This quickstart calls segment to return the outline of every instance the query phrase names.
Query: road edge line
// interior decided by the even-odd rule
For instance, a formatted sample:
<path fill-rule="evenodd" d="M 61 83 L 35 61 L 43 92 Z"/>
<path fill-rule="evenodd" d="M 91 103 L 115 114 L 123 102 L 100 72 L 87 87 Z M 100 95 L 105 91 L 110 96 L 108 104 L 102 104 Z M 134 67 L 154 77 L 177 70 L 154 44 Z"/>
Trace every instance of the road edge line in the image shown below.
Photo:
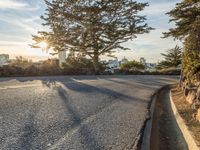
<path fill-rule="evenodd" d="M 169 95 L 170 99 L 170 103 L 173 114 L 178 125 L 188 146 L 189 150 L 199 150 L 199 149 L 193 137 L 188 129 L 188 128 L 185 123 L 185 122 L 182 118 L 178 112 L 178 111 L 173 101 L 172 94 L 172 93 L 170 89 Z"/>

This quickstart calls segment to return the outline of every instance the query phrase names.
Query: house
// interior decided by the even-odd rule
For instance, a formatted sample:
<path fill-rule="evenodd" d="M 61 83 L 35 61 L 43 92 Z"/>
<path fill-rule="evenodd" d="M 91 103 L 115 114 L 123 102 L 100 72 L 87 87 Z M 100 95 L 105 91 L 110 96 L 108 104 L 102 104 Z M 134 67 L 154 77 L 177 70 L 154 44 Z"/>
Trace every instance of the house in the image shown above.
<path fill-rule="evenodd" d="M 64 63 L 66 62 L 66 51 L 65 50 L 63 51 L 59 51 L 58 54 L 59 64 L 60 66 Z"/>
<path fill-rule="evenodd" d="M 109 60 L 107 66 L 108 68 L 112 69 L 116 69 L 120 67 L 120 63 L 119 63 L 118 59 L 114 59 L 116 60 Z"/>
<path fill-rule="evenodd" d="M 145 66 L 146 70 L 150 71 L 155 69 L 156 67 L 156 63 L 146 63 Z"/>
<path fill-rule="evenodd" d="M 7 54 L 0 54 L 0 66 L 3 66 L 8 64 L 9 62 L 9 55 Z"/>
<path fill-rule="evenodd" d="M 114 73 L 116 69 L 119 69 L 120 68 L 120 64 L 118 60 L 119 59 L 114 59 L 116 60 L 109 60 L 105 63 L 107 64 L 106 67 L 107 67 L 106 71 L 108 71 L 112 73 Z"/>

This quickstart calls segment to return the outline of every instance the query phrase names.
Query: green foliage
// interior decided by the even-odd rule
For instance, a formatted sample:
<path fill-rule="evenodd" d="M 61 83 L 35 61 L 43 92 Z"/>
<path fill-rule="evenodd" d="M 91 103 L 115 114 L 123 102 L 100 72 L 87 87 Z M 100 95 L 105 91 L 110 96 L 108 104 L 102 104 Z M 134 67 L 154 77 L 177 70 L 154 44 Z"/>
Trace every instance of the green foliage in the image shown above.
<path fill-rule="evenodd" d="M 175 48 L 167 50 L 165 54 L 163 53 L 160 54 L 163 56 L 164 56 L 164 60 L 160 62 L 157 66 L 157 69 L 168 68 L 172 67 L 176 68 L 177 67 L 181 64 L 182 56 L 182 49 L 180 47 L 176 46 L 175 47 Z"/>
<path fill-rule="evenodd" d="M 140 70 L 144 70 L 145 68 L 145 66 L 141 63 L 134 60 L 133 61 L 129 61 L 125 63 L 121 64 L 120 68 L 123 70 L 131 70 L 135 71 Z"/>
<path fill-rule="evenodd" d="M 135 36 L 138 34 L 148 33 L 151 28 L 145 23 L 146 19 L 145 16 L 138 15 L 138 12 L 142 11 L 149 4 L 145 3 L 139 3 L 135 1 L 125 0 L 75 0 L 71 1 L 61 0 L 55 0 L 51 1 L 45 0 L 47 7 L 46 15 L 41 17 L 45 21 L 44 25 L 50 26 L 50 32 L 39 32 L 39 35 L 33 36 L 33 40 L 35 40 L 37 44 L 43 40 L 48 41 L 50 47 L 52 47 L 56 52 L 64 50 L 75 51 L 83 54 L 90 57 L 92 60 L 95 71 L 98 72 L 99 68 L 99 56 L 106 54 L 110 56 L 117 49 L 127 50 L 128 49 L 124 47 L 120 44 L 137 37 Z"/>
<path fill-rule="evenodd" d="M 178 39 L 182 39 L 187 36 L 190 32 L 194 23 L 199 16 L 200 18 L 200 1 L 198 0 L 183 0 L 182 2 L 178 3 L 177 3 L 175 8 L 169 12 L 167 14 L 171 17 L 170 22 L 175 22 L 176 27 L 169 30 L 169 32 L 165 33 L 164 32 L 164 37 L 168 37 L 171 36 Z"/>
<path fill-rule="evenodd" d="M 190 35 L 187 36 L 184 43 L 185 47 L 185 50 L 183 60 L 183 72 L 186 77 L 188 82 L 191 83 L 200 80 L 200 18 L 198 18 L 193 25 L 191 31 L 190 30 Z"/>
<path fill-rule="evenodd" d="M 26 64 L 26 68 L 24 64 L 25 63 L 21 63 L 23 59 L 22 60 L 20 56 L 20 60 L 19 62 L 18 60 L 14 62 L 18 62 L 19 63 L 14 63 L 9 65 L 0 67 L 0 77 L 17 76 L 40 76 L 59 75 L 89 75 L 94 74 L 95 70 L 94 72 L 93 64 L 91 59 L 88 59 L 82 56 L 77 56 L 75 57 L 72 55 L 66 59 L 66 63 L 64 63 L 62 68 L 60 68 L 58 60 L 53 59 L 49 59 L 42 62 L 32 63 L 34 62 L 29 62 L 27 66 Z M 100 69 L 100 73 L 104 73 L 105 68 L 106 68 L 104 64 L 99 63 Z"/>
<path fill-rule="evenodd" d="M 200 53 L 196 51 L 186 51 L 183 56 L 183 72 L 190 83 L 191 81 L 192 83 L 192 79 L 193 80 L 199 79 L 200 73 Z"/>
<path fill-rule="evenodd" d="M 185 38 L 184 46 L 185 44 L 185 51 L 196 51 L 200 52 L 200 14 L 198 18 L 196 18 L 196 19 L 192 26 L 190 30 L 190 34 Z"/>
<path fill-rule="evenodd" d="M 200 80 L 199 75 L 200 77 L 200 67 L 199 63 L 200 57 L 199 58 L 200 48 L 200 1 L 198 0 L 183 0 L 182 2 L 177 4 L 175 8 L 168 13 L 172 19 L 170 21 L 176 22 L 175 23 L 176 27 L 171 29 L 168 33 L 164 33 L 164 37 L 168 37 L 171 36 L 178 39 L 184 39 L 184 53 L 182 63 L 182 68 L 183 76 L 187 78 L 186 79 L 185 81 L 191 84 L 197 79 Z"/>
<path fill-rule="evenodd" d="M 84 57 L 80 56 L 75 56 L 77 57 L 71 56 L 66 59 L 66 63 L 63 64 L 63 73 L 66 74 L 74 75 L 74 74 L 78 75 L 76 74 L 94 74 L 95 72 L 93 65 L 93 63 L 91 59 L 88 59 Z M 102 73 L 104 72 L 105 68 L 106 68 L 104 64 L 99 63 L 99 72 Z"/>

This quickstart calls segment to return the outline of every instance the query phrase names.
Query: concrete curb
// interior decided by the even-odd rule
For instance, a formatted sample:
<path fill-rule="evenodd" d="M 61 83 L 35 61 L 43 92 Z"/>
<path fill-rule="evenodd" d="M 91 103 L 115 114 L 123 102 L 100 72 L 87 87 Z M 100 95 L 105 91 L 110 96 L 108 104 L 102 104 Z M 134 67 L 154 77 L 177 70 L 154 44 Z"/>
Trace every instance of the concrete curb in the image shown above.
<path fill-rule="evenodd" d="M 188 128 L 185 124 L 184 120 L 183 120 L 178 112 L 176 107 L 173 101 L 172 96 L 171 89 L 170 92 L 170 102 L 172 110 L 173 113 L 177 123 L 183 135 L 183 137 L 184 137 L 189 149 L 190 150 L 200 150 L 197 145 L 193 137 L 188 129 Z"/>
<path fill-rule="evenodd" d="M 152 95 L 151 100 L 152 98 L 152 100 L 150 104 L 149 112 L 148 117 L 145 122 L 144 132 L 143 134 L 142 141 L 141 150 L 150 150 L 150 146 L 151 134 L 153 119 L 153 118 L 155 107 L 157 96 L 157 95 L 161 89 L 164 89 L 162 88 L 158 90 Z"/>

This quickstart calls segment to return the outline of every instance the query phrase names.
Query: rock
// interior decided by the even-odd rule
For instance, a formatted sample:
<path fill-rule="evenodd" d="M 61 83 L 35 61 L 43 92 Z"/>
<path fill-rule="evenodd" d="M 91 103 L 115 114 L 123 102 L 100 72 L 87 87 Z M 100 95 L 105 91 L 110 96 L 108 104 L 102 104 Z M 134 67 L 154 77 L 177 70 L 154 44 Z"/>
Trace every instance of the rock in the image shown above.
<path fill-rule="evenodd" d="M 188 96 L 189 92 L 189 89 L 185 88 L 184 89 L 184 95 L 187 96 Z"/>
<path fill-rule="evenodd" d="M 182 90 L 184 91 L 186 87 L 186 82 L 183 82 L 182 85 Z"/>
<path fill-rule="evenodd" d="M 198 100 L 200 101 L 200 85 L 197 90 L 197 95 L 196 93 L 197 99 Z"/>
<path fill-rule="evenodd" d="M 196 96 L 196 92 L 194 91 L 189 91 L 187 97 L 186 96 L 186 100 L 189 104 L 193 104 L 195 102 Z"/>
<path fill-rule="evenodd" d="M 197 111 L 196 118 L 196 120 L 200 122 L 200 107 Z"/>

